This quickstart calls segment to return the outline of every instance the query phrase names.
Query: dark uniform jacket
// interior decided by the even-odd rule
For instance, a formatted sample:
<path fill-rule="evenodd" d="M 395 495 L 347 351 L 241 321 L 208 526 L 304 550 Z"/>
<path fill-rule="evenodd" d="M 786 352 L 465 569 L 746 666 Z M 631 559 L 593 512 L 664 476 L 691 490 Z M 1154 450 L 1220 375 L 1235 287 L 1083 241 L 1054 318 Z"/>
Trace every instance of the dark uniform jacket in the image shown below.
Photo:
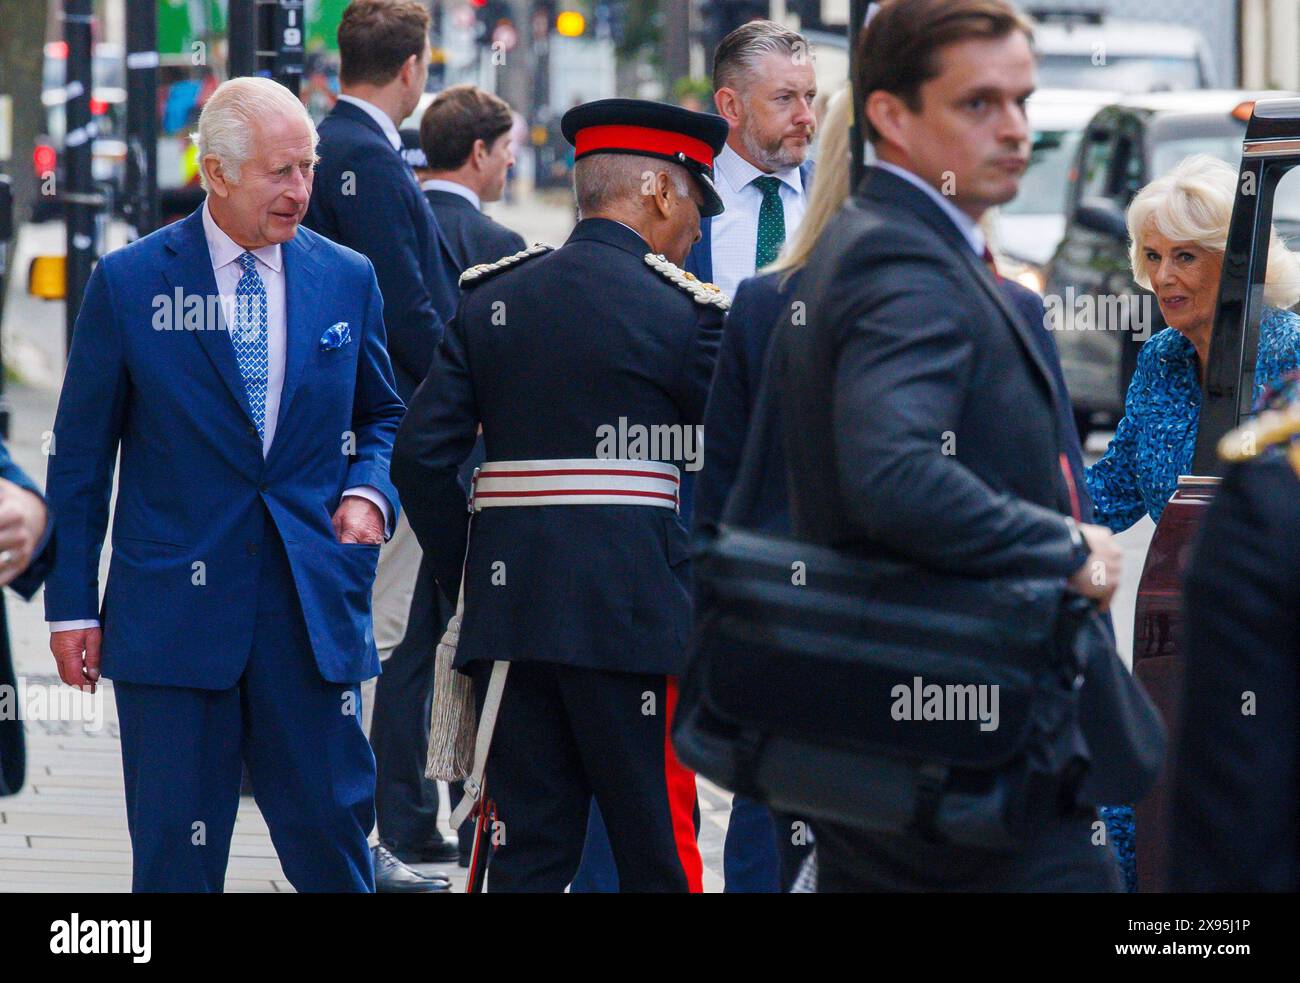
<path fill-rule="evenodd" d="M 398 434 L 392 471 L 406 512 L 446 596 L 456 598 L 467 533 L 466 495 L 456 478 L 457 467 L 470 452 L 480 421 L 489 461 L 596 458 L 602 427 L 674 425 L 684 427 L 700 424 L 721 330 L 721 309 L 698 301 L 645 263 L 649 248 L 638 234 L 618 222 L 597 218 L 580 221 L 564 246 L 469 283 L 427 378 L 417 391 Z M 672 510 L 641 506 L 578 505 L 486 509 L 475 516 L 466 566 L 465 610 L 456 662 L 458 667 L 474 660 L 540 661 L 611 670 L 675 674 L 682 667 L 689 618 L 688 537 L 684 522 Z"/>
<path fill-rule="evenodd" d="M 319 127 L 318 163 L 311 199 L 303 224 L 314 231 L 367 256 L 373 263 L 384 305 L 384 325 L 398 393 L 406 402 L 427 371 L 447 320 L 455 308 L 458 297 L 451 261 L 435 220 L 408 164 L 389 142 L 379 125 L 358 107 L 340 100 Z"/>
<path fill-rule="evenodd" d="M 472 266 L 491 262 L 524 249 L 526 244 L 519 234 L 498 223 L 478 209 L 464 196 L 444 190 L 424 190 L 424 194 L 432 209 L 452 260 L 452 267 L 458 275 Z"/>

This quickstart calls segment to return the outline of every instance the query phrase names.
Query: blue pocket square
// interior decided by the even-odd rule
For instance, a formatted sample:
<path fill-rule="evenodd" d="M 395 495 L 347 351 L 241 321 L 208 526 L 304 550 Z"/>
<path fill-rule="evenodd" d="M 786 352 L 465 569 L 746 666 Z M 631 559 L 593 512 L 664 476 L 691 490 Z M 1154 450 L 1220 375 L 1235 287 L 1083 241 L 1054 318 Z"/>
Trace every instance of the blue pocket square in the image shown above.
<path fill-rule="evenodd" d="M 340 348 L 350 342 L 351 338 L 350 328 L 348 322 L 342 321 L 334 324 L 325 331 L 320 340 L 320 350 L 325 351 L 332 351 Z"/>

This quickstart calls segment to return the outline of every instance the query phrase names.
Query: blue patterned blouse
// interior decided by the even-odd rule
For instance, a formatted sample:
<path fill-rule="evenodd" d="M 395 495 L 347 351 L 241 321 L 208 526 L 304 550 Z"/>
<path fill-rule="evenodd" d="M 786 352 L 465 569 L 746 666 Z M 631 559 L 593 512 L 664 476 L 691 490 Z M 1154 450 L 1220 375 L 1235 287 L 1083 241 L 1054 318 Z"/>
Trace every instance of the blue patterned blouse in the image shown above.
<path fill-rule="evenodd" d="M 1154 334 L 1141 349 L 1127 394 L 1125 412 L 1104 456 L 1086 472 L 1087 487 L 1095 505 L 1095 520 L 1115 532 L 1124 531 L 1148 513 L 1156 523 L 1177 486 L 1178 477 L 1191 472 L 1202 398 L 1193 344 L 1173 327 Z M 1252 403 L 1257 403 L 1266 386 L 1300 367 L 1300 317 L 1290 312 L 1268 307 L 1262 320 Z"/>

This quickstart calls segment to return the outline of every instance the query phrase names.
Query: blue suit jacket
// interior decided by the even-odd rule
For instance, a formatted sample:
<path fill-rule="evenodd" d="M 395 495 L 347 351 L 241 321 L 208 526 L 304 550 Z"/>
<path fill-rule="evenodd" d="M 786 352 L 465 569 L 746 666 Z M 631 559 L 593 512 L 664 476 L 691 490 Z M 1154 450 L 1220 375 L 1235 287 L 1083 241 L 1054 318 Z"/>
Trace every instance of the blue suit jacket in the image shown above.
<path fill-rule="evenodd" d="M 686 270 L 706 282 L 713 282 L 713 272 L 711 230 L 712 215 L 701 218 L 701 237 L 688 254 L 684 264 Z M 806 197 L 815 171 L 815 161 L 809 160 L 800 167 Z"/>
<path fill-rule="evenodd" d="M 380 547 L 338 544 L 330 520 L 346 487 L 374 485 L 397 510 L 397 495 L 389 480 L 390 447 L 404 408 L 394 391 L 375 273 L 367 259 L 302 228 L 283 246 L 287 331 L 285 375 L 274 442 L 265 460 L 229 334 L 222 322 L 191 321 L 199 330 L 157 330 L 162 302 L 180 295 L 204 302 L 217 294 L 200 211 L 102 258 L 91 277 L 76 326 L 54 431 L 46 488 L 61 540 L 59 561 L 46 583 L 46 615 L 51 622 L 101 617 L 104 629 L 102 672 L 109 679 L 219 689 L 236 684 L 251 649 L 259 586 L 259 557 L 268 516 L 284 541 L 317 665 L 326 680 L 351 684 L 378 672 L 368 601 Z M 101 613 L 99 598 L 99 563 L 119 445 L 121 462 L 111 565 Z M 321 346 L 322 334 L 336 322 L 348 322 L 351 340 L 332 351 Z"/>
<path fill-rule="evenodd" d="M 305 226 L 370 258 L 376 272 L 384 304 L 383 318 L 399 396 L 408 401 L 416 386 L 424 379 L 445 326 L 459 300 L 458 273 L 434 216 L 408 164 L 390 144 L 377 123 L 360 108 L 340 100 L 319 127 L 318 164 Z"/>

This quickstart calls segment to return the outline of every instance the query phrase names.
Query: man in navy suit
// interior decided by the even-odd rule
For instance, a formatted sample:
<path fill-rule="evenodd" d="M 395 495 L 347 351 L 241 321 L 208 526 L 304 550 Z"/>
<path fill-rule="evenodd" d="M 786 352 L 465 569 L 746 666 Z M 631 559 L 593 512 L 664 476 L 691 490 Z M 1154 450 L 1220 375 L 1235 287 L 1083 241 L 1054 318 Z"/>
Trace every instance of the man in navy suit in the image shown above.
<path fill-rule="evenodd" d="M 347 7 L 339 29 L 341 95 L 334 108 L 320 125 L 319 166 L 304 226 L 367 256 L 375 268 L 384 302 L 384 322 L 399 395 L 406 401 L 424 376 L 458 297 L 454 279 L 459 273 L 448 268 L 439 229 L 400 151 L 399 125 L 417 106 L 427 78 L 429 13 L 417 0 L 358 0 Z"/>
<path fill-rule="evenodd" d="M 357 0 L 346 8 L 338 30 L 341 94 L 333 110 L 320 126 L 320 161 L 305 226 L 368 257 L 375 268 L 383 300 L 383 315 L 398 393 L 407 402 L 426 372 L 459 296 L 456 268 L 432 213 L 402 153 L 398 125 L 416 109 L 427 79 L 429 14 L 426 5 L 413 0 Z M 429 662 L 442 626 L 432 591 L 419 589 L 420 549 L 404 520 L 381 555 L 374 593 L 374 632 L 386 672 L 375 688 L 370 735 L 378 767 L 376 865 L 380 891 L 419 891 L 429 887 L 400 862 L 455 859 L 455 849 L 444 843 L 437 827 L 438 799 L 436 784 L 423 780 L 423 758 L 415 738 L 428 720 L 417 721 L 424 699 L 409 700 L 410 682 Z"/>
<path fill-rule="evenodd" d="M 387 354 L 379 288 L 370 261 L 299 226 L 311 193 L 316 139 L 310 117 L 287 89 L 265 78 L 236 78 L 217 88 L 199 119 L 199 158 L 206 203 L 190 216 L 102 259 L 92 275 L 77 322 L 55 426 L 46 487 L 59 526 L 60 560 L 46 582 L 52 651 L 65 683 L 94 687 L 101 675 L 115 681 L 136 891 L 217 891 L 223 884 L 244 763 L 287 877 L 298 891 L 372 891 L 375 879 L 366 837 L 374 821 L 374 760 L 360 724 L 359 684 L 380 669 L 370 624 L 370 592 L 381 542 L 397 517 L 398 500 L 388 476 L 392 440 L 403 412 Z M 120 466 L 111 569 L 101 607 L 99 566 L 119 450 Z"/>
<path fill-rule="evenodd" d="M 481 204 L 501 200 L 508 172 L 514 161 L 510 138 L 513 119 L 509 105 L 499 97 L 471 85 L 458 85 L 440 92 L 425 110 L 420 122 L 420 139 L 428 170 L 420 185 L 434 212 L 458 271 L 480 264 L 492 262 L 526 248 L 522 237 L 483 214 Z"/>
<path fill-rule="evenodd" d="M 861 121 L 877 155 L 853 199 L 832 218 L 807 263 L 800 286 L 809 314 L 806 326 L 779 334 L 770 364 L 781 392 L 787 471 L 804 478 L 788 485 L 793 536 L 864 558 L 886 556 L 973 577 L 1008 574 L 1059 577 L 1071 591 L 1105 604 L 1118 586 L 1121 554 L 1108 529 L 1081 522 L 1063 460 L 1067 439 L 1059 427 L 1063 399 L 1035 329 L 1011 307 L 986 264 L 990 257 L 978 220 L 988 209 L 1013 198 L 1030 151 L 1024 104 L 1036 84 L 1029 22 L 1002 0 L 885 0 L 863 36 L 857 86 L 866 96 Z M 1097 817 L 1084 790 L 1039 811 L 1015 854 L 937 842 L 917 831 L 883 835 L 840 822 L 814 820 L 820 890 L 1111 891 L 1119 886 L 1112 856 L 1091 838 Z M 1088 743 L 1110 723 L 1087 713 L 1107 700 L 1098 687 L 1113 684 L 1090 669 L 1085 675 L 1079 728 Z M 1134 787 L 1119 757 L 1093 760 L 1090 784 Z M 951 174 L 955 194 L 941 192 Z"/>
<path fill-rule="evenodd" d="M 786 237 L 794 233 L 804 214 L 811 168 L 806 159 L 817 125 L 812 105 L 817 89 L 808 43 L 802 36 L 772 21 L 754 20 L 743 25 L 724 37 L 715 54 L 713 73 L 714 99 L 719 113 L 730 125 L 727 143 L 715 162 L 716 186 L 726 208 L 722 215 L 701 219 L 701 238 L 686 258 L 685 268 L 703 281 L 716 283 L 729 298 L 734 296 L 739 283 L 773 260 Z"/>

